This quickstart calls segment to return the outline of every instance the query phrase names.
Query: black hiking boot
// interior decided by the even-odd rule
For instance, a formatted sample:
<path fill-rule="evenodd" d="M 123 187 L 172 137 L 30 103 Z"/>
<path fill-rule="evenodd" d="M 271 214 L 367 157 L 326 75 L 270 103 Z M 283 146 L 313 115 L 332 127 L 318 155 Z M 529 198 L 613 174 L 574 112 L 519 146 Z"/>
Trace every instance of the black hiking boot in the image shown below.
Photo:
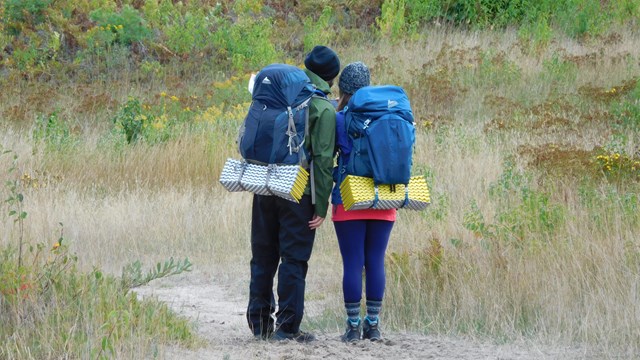
<path fill-rule="evenodd" d="M 296 333 L 288 333 L 282 330 L 278 330 L 271 339 L 278 341 L 291 340 L 296 341 L 300 343 L 307 343 L 317 340 L 313 334 L 301 331 L 299 331 Z"/>
<path fill-rule="evenodd" d="M 349 320 L 347 320 L 347 326 L 345 334 L 344 333 L 341 337 L 342 342 L 351 343 L 361 340 L 361 321 L 359 320 L 355 323 Z"/>
<path fill-rule="evenodd" d="M 368 317 L 366 317 L 363 323 L 363 334 L 362 338 L 364 339 L 368 339 L 371 341 L 378 341 L 382 339 L 381 334 L 378 328 L 379 323 L 377 322 L 379 321 L 371 322 L 370 321 Z"/>

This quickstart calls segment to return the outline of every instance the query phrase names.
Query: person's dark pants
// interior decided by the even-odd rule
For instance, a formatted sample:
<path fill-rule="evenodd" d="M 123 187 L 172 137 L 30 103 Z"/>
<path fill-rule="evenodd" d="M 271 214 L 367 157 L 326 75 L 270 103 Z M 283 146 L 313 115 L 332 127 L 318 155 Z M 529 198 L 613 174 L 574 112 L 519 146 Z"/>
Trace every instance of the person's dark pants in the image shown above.
<path fill-rule="evenodd" d="M 305 279 L 314 241 L 315 231 L 310 229 L 308 223 L 313 218 L 314 208 L 308 195 L 303 196 L 299 204 L 274 196 L 254 195 L 252 213 L 251 242 L 252 258 L 250 263 L 251 271 L 250 291 L 247 315 L 248 323 L 254 334 L 269 335 L 273 330 L 274 322 L 272 316 L 276 307 L 273 291 L 274 276 L 278 271 L 278 307 L 276 327 L 288 333 L 297 333 L 303 316 L 304 305 Z"/>

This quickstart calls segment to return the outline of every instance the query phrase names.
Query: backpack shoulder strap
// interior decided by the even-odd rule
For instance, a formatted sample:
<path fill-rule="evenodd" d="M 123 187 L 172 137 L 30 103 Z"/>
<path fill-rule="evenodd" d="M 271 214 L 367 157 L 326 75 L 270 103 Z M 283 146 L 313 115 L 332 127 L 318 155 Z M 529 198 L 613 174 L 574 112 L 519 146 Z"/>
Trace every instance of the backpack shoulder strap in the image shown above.
<path fill-rule="evenodd" d="M 327 94 L 323 92 L 324 91 L 318 89 L 318 88 L 314 86 L 314 90 L 313 95 L 315 97 L 319 97 L 327 99 Z"/>

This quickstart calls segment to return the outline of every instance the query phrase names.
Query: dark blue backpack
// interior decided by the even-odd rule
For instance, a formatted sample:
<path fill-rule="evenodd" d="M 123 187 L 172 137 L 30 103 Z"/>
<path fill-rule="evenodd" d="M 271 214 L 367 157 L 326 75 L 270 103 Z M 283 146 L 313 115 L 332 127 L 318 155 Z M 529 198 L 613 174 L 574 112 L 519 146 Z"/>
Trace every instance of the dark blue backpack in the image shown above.
<path fill-rule="evenodd" d="M 375 184 L 408 184 L 411 176 L 412 157 L 415 140 L 415 128 L 413 115 L 408 97 L 401 87 L 391 85 L 363 87 L 355 92 L 349 101 L 345 113 L 345 124 L 348 135 L 352 142 L 352 148 L 346 168 L 346 173 L 354 175 L 373 178 Z"/>
<path fill-rule="evenodd" d="M 240 135 L 238 141 L 240 153 L 244 159 L 250 162 L 262 164 L 299 164 L 306 167 L 309 156 L 304 146 L 305 136 L 308 131 L 308 105 L 315 92 L 315 87 L 303 70 L 294 66 L 283 64 L 272 64 L 264 68 L 257 74 L 252 94 L 252 104 L 241 128 Z"/>

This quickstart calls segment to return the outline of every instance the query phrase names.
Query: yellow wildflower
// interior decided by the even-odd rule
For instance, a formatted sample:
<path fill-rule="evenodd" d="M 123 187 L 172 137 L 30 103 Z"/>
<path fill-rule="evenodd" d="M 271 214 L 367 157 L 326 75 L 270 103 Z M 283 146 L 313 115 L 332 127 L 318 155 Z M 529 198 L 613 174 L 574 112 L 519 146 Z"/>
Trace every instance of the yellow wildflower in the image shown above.
<path fill-rule="evenodd" d="M 178 96 L 172 95 L 170 99 L 173 101 L 179 101 L 179 98 L 177 97 Z"/>
<path fill-rule="evenodd" d="M 61 246 L 60 242 L 57 242 L 53 245 L 52 250 L 56 250 L 57 249 Z"/>

